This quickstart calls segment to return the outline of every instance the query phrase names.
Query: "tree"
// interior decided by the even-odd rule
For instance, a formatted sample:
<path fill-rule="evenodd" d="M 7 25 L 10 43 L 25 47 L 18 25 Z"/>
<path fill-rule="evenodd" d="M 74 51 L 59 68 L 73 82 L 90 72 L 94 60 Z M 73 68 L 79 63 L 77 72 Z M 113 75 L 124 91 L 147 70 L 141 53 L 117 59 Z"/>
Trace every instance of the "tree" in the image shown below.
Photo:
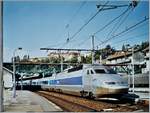
<path fill-rule="evenodd" d="M 71 58 L 70 62 L 73 63 L 77 63 L 78 62 L 78 58 L 75 56 Z"/>
<path fill-rule="evenodd" d="M 88 55 L 90 56 L 86 56 L 86 62 L 87 64 L 92 63 L 92 55 Z"/>
<path fill-rule="evenodd" d="M 108 46 L 107 44 L 105 48 L 108 50 L 112 49 L 111 48 L 111 47 L 108 43 Z"/>
<path fill-rule="evenodd" d="M 95 60 L 98 60 L 100 58 L 101 52 L 102 51 L 96 51 L 94 55 Z"/>
<path fill-rule="evenodd" d="M 141 47 L 141 49 L 144 49 L 149 46 L 149 42 L 147 40 L 146 42 L 142 42 Z"/>
<path fill-rule="evenodd" d="M 50 62 L 49 58 L 45 58 L 44 60 L 43 58 L 41 62 L 48 63 Z"/>
<path fill-rule="evenodd" d="M 102 59 L 106 59 L 109 55 L 113 54 L 116 50 L 109 45 L 106 45 L 106 47 L 101 49 L 100 48 L 100 53 L 99 54 L 101 54 L 102 58 Z M 100 55 L 96 56 L 98 57 Z M 96 54 L 97 54 L 97 53 L 96 52 Z"/>
<path fill-rule="evenodd" d="M 83 56 L 81 56 L 81 63 L 86 63 L 86 58 Z"/>

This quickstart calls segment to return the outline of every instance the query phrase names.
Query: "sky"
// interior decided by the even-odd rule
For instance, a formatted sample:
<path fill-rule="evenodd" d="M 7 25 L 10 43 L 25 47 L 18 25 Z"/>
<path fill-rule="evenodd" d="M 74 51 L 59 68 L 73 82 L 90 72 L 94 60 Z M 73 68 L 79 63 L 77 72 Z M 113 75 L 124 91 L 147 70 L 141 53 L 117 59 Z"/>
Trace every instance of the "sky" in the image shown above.
<path fill-rule="evenodd" d="M 70 39 L 68 43 L 66 43 L 67 37 L 71 38 L 95 13 L 99 10 L 96 6 L 98 4 L 117 5 L 122 5 L 124 4 L 129 5 L 129 1 L 112 1 L 108 2 L 104 1 L 70 1 L 61 0 L 59 1 L 51 1 L 53 0 L 45 1 L 36 0 L 32 1 L 4 1 L 3 10 L 3 27 L 4 49 L 4 62 L 10 62 L 13 55 L 14 50 L 19 47 L 24 48 L 20 51 L 16 51 L 16 55 L 20 55 L 21 58 L 23 55 L 28 54 L 32 57 L 36 57 L 47 56 L 48 52 L 39 50 L 43 47 L 64 48 L 82 48 L 91 49 L 91 35 L 101 28 L 114 18 L 119 15 L 127 9 L 127 7 L 121 7 L 114 9 L 102 11 L 97 14 L 72 40 Z M 99 44 L 103 41 L 110 37 L 109 33 L 113 30 L 114 35 L 122 31 L 144 19 L 145 17 L 149 17 L 149 5 L 148 1 L 143 1 L 141 0 L 138 5 L 134 9 L 127 12 L 122 18 L 117 20 L 105 29 L 95 35 L 95 46 Z M 149 21 L 146 21 L 138 26 L 134 29 L 124 34 L 113 39 L 102 45 L 98 46 L 100 48 L 104 47 L 109 44 L 116 49 L 121 49 L 123 44 L 129 44 L 131 45 L 135 44 L 139 44 L 143 41 L 148 41 Z"/>

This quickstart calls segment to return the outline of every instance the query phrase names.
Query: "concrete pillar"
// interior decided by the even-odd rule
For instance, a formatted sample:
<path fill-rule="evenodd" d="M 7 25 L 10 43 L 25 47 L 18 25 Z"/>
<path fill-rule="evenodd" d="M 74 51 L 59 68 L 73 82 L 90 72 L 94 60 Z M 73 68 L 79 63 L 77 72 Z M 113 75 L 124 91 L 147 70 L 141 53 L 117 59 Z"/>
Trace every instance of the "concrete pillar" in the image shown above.
<path fill-rule="evenodd" d="M 3 102 L 3 1 L 0 1 L 0 112 L 3 112 L 4 111 Z"/>

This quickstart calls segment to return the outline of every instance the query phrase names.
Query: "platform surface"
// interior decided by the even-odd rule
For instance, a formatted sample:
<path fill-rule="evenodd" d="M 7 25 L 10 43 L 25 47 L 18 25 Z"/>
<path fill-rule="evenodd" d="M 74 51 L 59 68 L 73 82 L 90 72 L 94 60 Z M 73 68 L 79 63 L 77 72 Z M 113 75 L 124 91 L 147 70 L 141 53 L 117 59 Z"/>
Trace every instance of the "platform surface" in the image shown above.
<path fill-rule="evenodd" d="M 45 97 L 42 97 L 32 92 L 24 90 L 25 91 L 17 91 L 16 94 L 16 99 L 13 99 L 12 96 L 12 91 L 4 90 L 4 112 L 39 112 L 56 111 L 62 111 L 62 109 L 58 107 L 58 106 L 44 98 Z"/>
<path fill-rule="evenodd" d="M 134 94 L 135 94 L 139 96 L 141 100 L 149 100 L 150 98 L 150 89 L 148 88 L 135 88 L 134 90 Z M 129 91 L 129 93 L 132 93 L 132 88 L 130 88 Z"/>

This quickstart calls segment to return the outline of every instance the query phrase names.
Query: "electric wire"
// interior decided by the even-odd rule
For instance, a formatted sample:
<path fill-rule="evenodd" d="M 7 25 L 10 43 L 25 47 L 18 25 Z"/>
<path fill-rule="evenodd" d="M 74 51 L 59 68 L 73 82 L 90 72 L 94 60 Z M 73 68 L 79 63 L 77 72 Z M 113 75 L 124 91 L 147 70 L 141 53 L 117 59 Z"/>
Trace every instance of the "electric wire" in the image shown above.
<path fill-rule="evenodd" d="M 127 15 L 123 18 L 124 15 L 121 16 L 123 17 L 118 20 L 120 21 L 115 24 L 114 25 L 112 29 L 108 34 L 106 38 L 107 40 L 109 36 L 110 36 L 110 37 L 114 35 L 114 34 L 125 21 L 131 12 L 133 10 L 130 10 L 132 9 L 128 10 L 128 14 L 126 11 Z"/>
<path fill-rule="evenodd" d="M 118 43 L 123 42 L 128 40 L 132 40 L 133 39 L 142 37 L 147 35 L 148 37 L 148 32 L 142 34 L 140 34 L 133 37 L 126 38 L 126 39 L 114 42 L 113 46 L 114 45 L 117 45 Z"/>
<path fill-rule="evenodd" d="M 87 24 L 101 11 L 105 9 L 104 8 L 106 5 L 106 3 L 107 5 L 109 1 L 107 1 L 104 5 L 100 5 L 102 6 L 101 10 L 100 8 L 99 11 L 88 20 L 76 33 L 70 38 L 68 42 L 64 43 L 60 43 L 63 45 L 60 47 L 65 46 L 69 41 L 70 43 L 70 40 L 74 38 Z M 109 23 L 107 24 L 109 24 L 115 20 L 128 11 L 128 8 L 126 11 L 121 14 L 121 15 L 117 17 Z M 77 12 L 82 8 L 85 3 L 86 2 L 83 2 L 77 11 Z M 127 6 L 129 5 L 123 5 L 119 6 L 116 7 L 114 5 L 113 8 L 122 7 Z M 109 25 L 104 26 L 106 27 Z M 75 16 L 77 14 L 76 12 Z M 112 6 L 111 5 L 111 7 L 112 7 Z M 98 32 L 99 32 L 99 31 L 98 30 Z M 58 43 L 58 45 L 59 45 L 59 44 Z M 79 45 L 80 45 L 80 44 L 79 43 Z"/>
<path fill-rule="evenodd" d="M 81 41 L 78 45 L 79 46 L 80 46 L 87 42 L 90 38 L 89 36 L 86 40 Z"/>
<path fill-rule="evenodd" d="M 70 24 L 71 22 L 72 24 L 72 22 L 75 17 L 76 15 L 77 17 L 77 15 L 85 4 L 86 4 L 86 1 L 83 1 L 82 3 L 74 14 L 69 21 L 69 22 L 65 27 L 65 31 L 67 27 L 68 28 Z M 62 42 L 64 43 L 60 43 L 52 45 L 47 46 L 47 48 L 50 47 L 55 47 L 58 46 L 56 47 L 60 46 L 60 48 L 64 46 L 66 43 L 67 42 Z"/>
<path fill-rule="evenodd" d="M 122 16 L 129 11 L 129 8 L 128 8 L 122 13 L 120 14 L 122 15 L 120 15 L 114 19 L 113 20 L 113 21 L 108 22 L 111 23 L 115 21 L 117 19 Z M 78 45 L 79 47 L 82 43 L 82 45 L 89 39 L 91 38 L 89 37 L 90 38 L 86 39 L 82 42 L 79 44 Z M 110 24 L 106 24 L 103 28 L 102 26 L 103 29 L 102 30 L 108 26 Z M 99 32 L 95 32 L 94 35 L 94 37 L 96 33 L 97 33 Z M 95 39 L 97 39 L 96 37 Z M 102 42 L 101 40 L 100 42 Z M 116 26 L 116 25 L 115 24 L 115 26 Z M 113 29 L 114 29 L 114 28 L 113 27 Z M 99 41 L 99 40 L 98 39 L 98 41 Z"/>
<path fill-rule="evenodd" d="M 69 40 L 70 40 L 74 39 L 77 34 L 87 25 L 89 24 L 89 22 L 93 20 L 104 8 L 109 2 L 108 0 L 102 7 L 102 8 L 97 11 L 84 25 L 83 23 L 83 27 L 82 25 L 79 30 L 72 35 Z"/>
<path fill-rule="evenodd" d="M 146 21 L 150 19 L 148 18 L 144 18 L 146 19 L 142 20 L 139 22 L 131 26 L 117 34 L 113 36 L 108 39 L 107 39 L 101 43 L 97 45 L 101 45 L 108 42 L 109 40 L 113 39 L 126 32 L 136 27 Z"/>
<path fill-rule="evenodd" d="M 110 21 L 104 26 L 98 30 L 94 33 L 92 34 L 95 35 L 100 32 L 102 31 L 116 20 L 126 13 L 129 9 L 129 6 L 125 11 L 118 16 L 113 19 Z"/>
<path fill-rule="evenodd" d="M 94 36 L 98 33 L 102 31 L 111 24 L 119 18 L 125 14 L 129 11 L 130 8 L 131 10 L 131 7 L 128 7 L 127 9 L 118 16 L 114 18 L 114 19 L 110 21 L 104 26 L 94 33 L 93 34 Z M 85 43 L 89 38 L 90 40 L 90 36 L 88 39 L 86 39 L 82 42 L 77 45 L 80 46 L 80 45 Z M 126 4 L 125 6 L 127 6 Z M 102 42 L 102 41 L 101 40 L 101 42 Z"/>
<path fill-rule="evenodd" d="M 126 34 L 121 34 L 120 37 L 124 36 L 130 32 L 131 32 L 138 29 L 139 28 L 143 28 L 141 27 L 146 26 L 144 25 L 148 23 L 144 23 L 140 25 L 135 28 L 131 29 L 131 30 L 126 32 Z"/>
<path fill-rule="evenodd" d="M 144 23 L 140 25 L 135 27 L 135 28 L 132 29 L 128 31 L 124 34 L 119 35 L 118 39 L 119 38 L 120 38 L 128 34 L 129 33 L 131 33 L 133 31 L 139 29 L 137 28 L 143 29 L 141 28 L 145 26 L 145 24 L 148 25 L 146 24 L 148 23 Z M 117 42 L 112 42 L 115 43 Z M 106 42 L 105 45 L 107 44 Z"/>
<path fill-rule="evenodd" d="M 74 18 L 75 18 L 82 8 L 86 3 L 86 1 L 83 1 L 81 5 L 79 7 L 71 18 L 66 26 L 67 29 L 71 23 L 72 23 Z"/>
<path fill-rule="evenodd" d="M 104 6 L 106 6 L 109 3 L 109 1 L 105 2 L 105 4 L 103 5 L 103 7 L 100 9 L 84 25 L 80 27 L 80 29 L 73 36 L 68 39 L 68 41 L 65 42 L 61 47 L 63 47 L 66 46 L 69 42 L 74 42 L 74 40 L 72 40 L 85 26 L 97 16 L 99 12 L 103 10 Z M 72 40 L 72 41 L 71 41 Z"/>

